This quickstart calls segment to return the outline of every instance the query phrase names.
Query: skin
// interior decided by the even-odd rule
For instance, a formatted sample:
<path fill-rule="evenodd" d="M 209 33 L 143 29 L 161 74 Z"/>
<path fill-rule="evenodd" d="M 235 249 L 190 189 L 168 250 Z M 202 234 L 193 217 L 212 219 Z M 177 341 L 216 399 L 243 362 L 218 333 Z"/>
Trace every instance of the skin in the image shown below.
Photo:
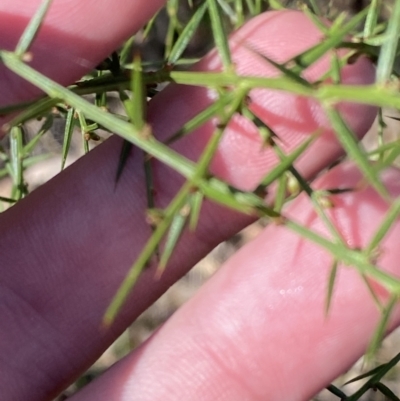
<path fill-rule="evenodd" d="M 216 245 L 250 223 L 252 218 L 240 215 L 209 202 L 205 203 L 197 232 L 185 234 L 164 275 L 158 281 L 154 277 L 154 265 L 144 272 L 122 312 L 108 330 L 100 330 L 100 324 L 105 310 L 130 266 L 151 233 L 143 213 L 146 206 L 141 151 L 134 150 L 118 186 L 114 191 L 115 170 L 121 143 L 118 138 L 112 138 L 0 216 L 0 246 L 1 262 L 0 303 L 0 388 L 5 400 L 50 400 L 84 371 L 135 318 Z M 106 400 L 263 400 L 268 399 L 307 400 L 363 355 L 380 315 L 358 274 L 351 268 L 341 267 L 329 317 L 324 314 L 326 285 L 332 262 L 330 255 L 320 248 L 299 238 L 284 226 L 270 225 L 256 240 L 244 247 L 183 307 L 143 345 L 74 397 L 73 401 Z M 94 66 L 137 29 L 163 4 L 159 1 L 95 1 L 60 0 L 55 2 L 33 49 L 33 66 L 66 85 Z M 321 136 L 296 166 L 309 179 L 341 154 L 322 109 L 312 101 L 280 93 L 256 91 L 250 95 L 254 112 L 275 128 L 286 150 L 293 148 L 318 127 L 324 127 Z M 251 74 L 273 75 L 274 71 L 248 48 L 254 48 L 281 62 L 317 42 L 321 35 L 302 13 L 266 14 L 250 22 L 230 40 L 238 71 Z M 345 241 L 353 247 L 366 246 L 389 206 L 369 187 L 360 185 L 361 175 L 354 166 L 345 163 L 318 178 L 315 188 L 358 187 L 356 191 L 332 197 L 334 207 L 328 211 Z M 243 189 L 250 189 L 276 162 L 268 149 L 260 153 L 260 144 L 254 128 L 237 117 L 228 128 L 212 166 L 214 173 Z M 157 137 L 167 137 L 192 116 L 212 101 L 210 94 L 201 89 L 171 86 L 149 104 L 149 121 Z M 1 48 L 11 48 L 40 1 L 4 0 L 0 3 Z M 0 105 L 33 98 L 39 92 L 0 67 L 1 92 Z M 167 168 L 155 162 L 156 203 L 165 207 L 183 180 Z M 367 106 L 339 105 L 343 116 L 360 138 L 372 122 L 376 110 Z M 379 267 L 398 275 L 399 250 L 396 241 L 400 227 L 397 223 L 384 239 L 378 261 Z M 328 235 L 306 197 L 301 196 L 285 210 L 285 215 Z M 193 159 L 197 158 L 215 126 L 210 121 L 189 138 L 175 145 L 175 149 Z M 343 72 L 342 81 L 353 84 L 372 83 L 374 72 L 368 60 L 360 60 Z M 400 194 L 398 171 L 389 169 L 382 178 L 394 197 Z M 308 79 L 317 79 L 327 67 L 329 60 L 324 60 L 305 73 Z M 217 69 L 220 63 L 213 52 L 201 62 L 197 69 Z M 384 289 L 372 282 L 382 301 L 388 297 Z M 394 314 L 391 328 L 400 323 L 400 314 Z M 293 40 L 293 25 L 298 29 Z"/>

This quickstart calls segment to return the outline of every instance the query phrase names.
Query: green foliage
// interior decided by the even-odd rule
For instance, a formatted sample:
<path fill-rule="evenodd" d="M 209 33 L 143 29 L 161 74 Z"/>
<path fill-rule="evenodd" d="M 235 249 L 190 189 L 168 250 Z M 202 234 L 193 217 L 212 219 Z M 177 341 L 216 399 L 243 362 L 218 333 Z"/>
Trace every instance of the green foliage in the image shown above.
<path fill-rule="evenodd" d="M 228 44 L 228 32 L 240 26 L 247 19 L 269 8 L 284 9 L 283 2 L 255 0 L 205 0 L 197 6 L 189 2 L 190 18 L 184 22 L 179 16 L 181 4 L 176 0 L 169 0 L 166 9 L 169 18 L 162 59 L 144 63 L 137 54 L 131 63 L 131 47 L 137 38 L 133 37 L 106 63 L 106 71 L 93 73 L 80 82 L 65 88 L 34 70 L 28 63 L 30 46 L 42 24 L 51 1 L 46 0 L 41 6 L 22 36 L 14 52 L 0 50 L 0 60 L 8 68 L 42 90 L 47 95 L 40 100 L 7 106 L 0 109 L 0 115 L 21 111 L 6 127 L 10 133 L 10 152 L 0 149 L 0 158 L 6 164 L 0 175 L 10 174 L 13 184 L 12 193 L 0 201 L 12 203 L 27 195 L 23 170 L 38 159 L 30 155 L 41 138 L 49 132 L 55 106 L 66 119 L 61 165 L 64 169 L 75 127 L 81 130 L 85 152 L 89 151 L 88 142 L 96 136 L 99 127 L 114 133 L 127 141 L 116 164 L 116 182 L 122 174 L 130 146 L 135 145 L 147 155 L 167 165 L 185 178 L 185 182 L 166 208 L 160 211 L 152 198 L 154 188 L 150 163 L 145 164 L 149 208 L 148 215 L 154 217 L 152 234 L 105 313 L 104 324 L 110 324 L 125 301 L 140 274 L 152 258 L 158 258 L 158 274 L 162 274 L 184 230 L 195 230 L 204 198 L 235 210 L 257 217 L 277 218 L 291 230 L 329 251 L 334 261 L 327 288 L 327 314 L 331 305 L 336 275 L 342 264 L 357 269 L 367 285 L 370 278 L 384 286 L 391 294 L 390 302 L 381 308 L 382 318 L 369 352 L 375 351 L 384 335 L 391 312 L 400 295 L 400 279 L 383 271 L 374 261 L 374 253 L 400 215 L 400 202 L 393 200 L 379 178 L 380 171 L 393 163 L 400 154 L 400 142 L 384 143 L 381 135 L 377 149 L 368 153 L 359 146 L 354 134 L 333 106 L 340 101 L 349 101 L 400 110 L 396 64 L 399 55 L 398 42 L 400 35 L 400 2 L 395 2 L 389 19 L 383 23 L 379 17 L 383 9 L 390 6 L 379 0 L 372 0 L 370 5 L 354 16 L 328 11 L 332 24 L 329 28 L 320 22 L 319 16 L 328 16 L 318 1 L 311 0 L 301 8 L 324 33 L 324 40 L 281 65 L 264 57 L 265 62 L 273 64 L 281 73 L 279 77 L 269 78 L 238 75 L 235 71 Z M 274 133 L 249 110 L 246 100 L 249 91 L 255 88 L 277 89 L 318 100 L 324 107 L 339 141 L 347 153 L 347 157 L 356 163 L 366 180 L 391 206 L 384 220 L 367 247 L 359 250 L 349 248 L 325 212 L 324 201 L 331 194 L 315 192 L 310 184 L 292 166 L 319 134 L 315 133 L 290 154 L 284 154 L 274 141 Z M 211 175 L 209 166 L 225 128 L 236 112 L 250 119 L 258 129 L 265 145 L 274 150 L 281 162 L 264 177 L 255 191 L 244 192 Z M 218 96 L 215 102 L 187 122 L 164 143 L 157 140 L 146 122 L 146 98 L 153 95 L 154 85 L 168 82 L 214 89 Z M 292 192 L 289 187 L 290 177 L 295 178 L 299 189 L 308 195 L 332 237 L 326 237 L 281 215 L 286 196 Z M 222 72 L 182 71 L 182 66 L 192 65 L 197 58 L 186 58 L 187 48 L 202 25 L 209 27 L 223 66 Z M 368 86 L 348 86 L 340 84 L 339 69 L 349 58 L 363 54 L 377 61 L 378 83 Z M 168 145 L 189 134 L 212 118 L 217 118 L 221 121 L 196 165 Z M 334 58 L 325 78 L 329 81 L 307 82 L 300 74 L 330 51 L 348 47 L 349 52 L 345 59 Z M 371 379 L 348 400 L 359 399 L 365 388 L 375 388 L 391 399 L 397 399 L 380 381 L 383 375 L 397 363 L 397 359 L 370 372 Z M 22 124 L 39 117 L 45 121 L 33 140 L 24 145 Z M 107 95 L 110 91 L 118 93 L 125 110 L 126 116 L 116 115 L 107 110 Z M 261 194 L 274 182 L 278 187 L 274 208 L 266 204 Z M 150 35 L 156 21 L 155 16 L 142 31 L 143 38 Z M 331 385 L 329 390 L 344 400 L 344 392 Z M 381 117 L 379 126 L 383 132 L 384 124 Z M 93 101 L 82 95 L 92 95 Z"/>

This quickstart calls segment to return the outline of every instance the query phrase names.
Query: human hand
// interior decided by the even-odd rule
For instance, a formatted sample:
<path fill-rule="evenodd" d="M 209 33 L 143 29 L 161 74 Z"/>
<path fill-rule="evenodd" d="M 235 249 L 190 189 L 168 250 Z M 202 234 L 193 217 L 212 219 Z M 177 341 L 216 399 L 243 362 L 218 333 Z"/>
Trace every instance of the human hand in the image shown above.
<path fill-rule="evenodd" d="M 110 329 L 104 332 L 99 329 L 104 312 L 134 259 L 145 243 L 150 230 L 144 215 L 146 204 L 141 156 L 134 152 L 114 192 L 115 167 L 121 144 L 120 138 L 112 138 L 0 216 L 1 282 L 0 314 L 3 328 L 1 335 L 0 389 L 5 400 L 48 400 L 85 370 L 132 321 L 214 246 L 250 223 L 251 219 L 210 203 L 205 204 L 197 232 L 186 233 L 161 279 L 155 281 L 153 267 L 144 272 L 127 304 Z M 278 399 L 306 400 L 354 362 L 364 351 L 380 316 L 358 274 L 352 270 L 342 270 L 329 317 L 324 316 L 324 303 L 331 258 L 323 249 L 298 237 L 282 226 L 269 226 L 258 238 L 235 255 L 201 290 L 143 345 L 76 396 L 74 400 L 183 399 L 209 400 Z M 121 0 L 102 4 L 70 0 L 55 2 L 34 50 L 34 66 L 65 85 L 77 78 L 104 58 L 125 38 L 142 25 L 160 5 L 161 1 L 129 2 Z M 317 42 L 320 33 L 298 12 L 276 15 L 265 15 L 248 24 L 239 36 L 282 59 L 288 58 Z M 272 160 L 260 151 L 256 133 L 248 126 L 237 125 L 228 130 L 213 165 L 214 173 L 247 190 L 271 167 Z M 283 94 L 266 98 L 264 92 L 257 92 L 253 100 L 260 114 L 276 125 L 282 139 L 292 148 L 327 120 L 315 102 Z M 340 195 L 331 213 L 346 241 L 354 247 L 365 245 L 388 207 L 371 188 Z M 157 137 L 167 136 L 210 101 L 201 89 L 171 86 L 152 101 L 149 107 L 149 120 Z M 40 1 L 3 1 L 0 5 L 0 24 L 3 28 L 0 47 L 12 48 Z M 297 166 L 305 176 L 311 177 L 341 154 L 333 135 L 327 129 Z M 2 104 L 37 96 L 37 91 L 2 70 Z M 319 179 L 318 187 L 355 186 L 361 178 L 355 167 L 344 164 Z M 179 185 L 176 175 L 159 163 L 155 168 L 158 204 L 165 205 Z M 341 110 L 356 133 L 362 136 L 373 120 L 373 108 L 346 105 Z M 284 213 L 312 228 L 324 230 L 305 197 L 301 197 Z M 242 48 L 235 48 L 237 69 L 245 72 L 270 73 L 269 67 Z M 197 132 L 194 140 L 180 142 L 176 149 L 195 159 L 208 137 L 213 126 L 207 125 Z M 374 71 L 365 59 L 347 69 L 344 80 L 349 83 L 370 83 Z M 388 271 L 397 272 L 397 225 L 384 243 L 386 251 L 379 261 Z M 399 192 L 397 171 L 386 173 L 385 182 L 396 196 Z M 310 79 L 318 77 L 327 65 L 323 63 L 310 72 Z M 291 31 L 294 26 L 298 30 L 294 41 Z M 277 116 L 267 116 L 272 109 Z M 285 46 L 275 46 L 285 40 Z"/>

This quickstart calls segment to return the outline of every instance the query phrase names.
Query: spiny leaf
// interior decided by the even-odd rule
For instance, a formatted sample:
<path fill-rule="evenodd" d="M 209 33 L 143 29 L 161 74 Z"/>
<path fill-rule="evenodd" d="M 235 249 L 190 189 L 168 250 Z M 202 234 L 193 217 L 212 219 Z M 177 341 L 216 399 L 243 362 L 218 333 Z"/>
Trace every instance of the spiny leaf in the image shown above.
<path fill-rule="evenodd" d="M 217 48 L 222 61 L 223 68 L 228 71 L 232 69 L 232 63 L 229 45 L 227 36 L 224 27 L 224 23 L 221 17 L 218 5 L 216 0 L 207 0 L 208 7 L 214 39 Z"/>
<path fill-rule="evenodd" d="M 62 150 L 61 165 L 61 170 L 65 169 L 65 164 L 67 159 L 70 147 L 73 132 L 75 116 L 75 109 L 73 108 L 69 108 L 67 113 L 65 129 L 64 130 L 64 134 Z"/>
<path fill-rule="evenodd" d="M 230 6 L 227 1 L 223 0 L 217 0 L 218 4 L 219 4 L 220 8 L 225 15 L 229 18 L 231 24 L 234 25 L 237 21 L 237 17 L 236 13 Z"/>
<path fill-rule="evenodd" d="M 398 199 L 392 203 L 381 224 L 376 232 L 370 241 L 370 242 L 364 250 L 368 256 L 373 254 L 373 253 L 393 226 L 395 222 L 398 218 L 400 213 L 400 200 Z"/>
<path fill-rule="evenodd" d="M 202 125 L 206 122 L 211 118 L 222 112 L 224 108 L 231 104 L 238 95 L 234 92 L 226 92 L 220 95 L 219 99 L 214 102 L 209 106 L 183 125 L 183 127 L 177 132 L 169 137 L 164 143 L 169 144 L 191 133 Z"/>
<path fill-rule="evenodd" d="M 391 274 L 386 272 L 371 264 L 363 253 L 357 250 L 350 249 L 344 244 L 337 241 L 333 242 L 320 234 L 289 219 L 285 218 L 285 226 L 292 231 L 297 233 L 303 237 L 320 246 L 325 249 L 330 253 L 339 261 L 347 265 L 355 268 L 362 274 L 364 274 L 370 278 L 374 279 L 384 286 L 391 293 L 400 295 L 400 282 L 398 278 Z"/>
<path fill-rule="evenodd" d="M 365 17 L 368 11 L 368 6 L 365 9 L 352 18 L 349 22 L 338 28 L 329 31 L 328 35 L 325 39 L 315 46 L 307 50 L 301 54 L 293 58 L 293 60 L 297 65 L 291 70 L 299 74 L 323 56 L 330 50 L 339 45 L 343 40 Z"/>
<path fill-rule="evenodd" d="M 387 363 L 380 366 L 372 371 L 374 372 L 372 376 L 367 382 L 363 384 L 359 390 L 349 397 L 348 397 L 347 401 L 355 401 L 359 399 L 365 392 L 374 387 L 375 384 L 379 383 L 382 378 L 400 361 L 400 352 L 392 360 Z M 359 375 L 358 378 L 354 379 L 347 383 L 352 382 L 361 378 Z M 367 378 L 367 374 L 361 375 Z"/>
<path fill-rule="evenodd" d="M 333 293 L 334 287 L 336 281 L 337 273 L 337 268 L 338 264 L 336 259 L 333 263 L 329 277 L 327 294 L 326 298 L 325 309 L 325 314 L 328 315 L 330 308 L 332 300 Z"/>
<path fill-rule="evenodd" d="M 325 388 L 334 395 L 338 397 L 342 400 L 347 400 L 347 395 L 337 387 L 331 384 Z"/>
<path fill-rule="evenodd" d="M 385 385 L 383 383 L 379 382 L 380 383 L 376 383 L 374 387 L 381 392 L 384 396 L 390 400 L 395 401 L 400 401 L 400 399 L 395 395 L 391 389 L 390 389 Z"/>
<path fill-rule="evenodd" d="M 132 100 L 127 96 L 124 91 L 120 91 L 120 97 L 124 105 L 127 115 L 134 126 L 139 130 L 143 130 L 145 126 L 146 101 L 147 102 L 144 82 L 143 81 L 141 62 L 140 54 L 136 54 L 134 58 L 132 79 L 131 80 L 131 84 Z M 124 140 L 121 147 L 115 180 L 115 184 L 118 183 L 132 150 L 132 143 L 126 140 Z"/>
<path fill-rule="evenodd" d="M 24 158 L 22 162 L 22 167 L 24 171 L 27 168 L 45 160 L 52 156 L 51 155 L 50 153 L 49 153 L 42 154 L 25 158 Z M 1 169 L 0 170 L 0 178 L 4 177 L 8 175 L 12 175 L 12 171 L 11 171 L 9 163 L 7 163 L 5 168 Z"/>
<path fill-rule="evenodd" d="M 197 226 L 199 220 L 201 208 L 204 199 L 204 195 L 199 191 L 195 191 L 190 197 L 190 210 L 189 227 L 190 231 L 194 232 Z"/>
<path fill-rule="evenodd" d="M 24 31 L 19 40 L 14 53 L 18 56 L 23 56 L 29 49 L 34 40 L 37 35 L 39 30 L 50 7 L 53 0 L 43 0 L 33 17 L 31 19 L 27 27 Z"/>
<path fill-rule="evenodd" d="M 390 195 L 385 187 L 382 183 L 376 171 L 369 161 L 366 154 L 359 147 L 354 134 L 347 125 L 338 111 L 334 107 L 326 107 L 326 111 L 329 117 L 338 139 L 347 153 L 363 173 L 368 182 L 371 184 L 384 199 L 390 199 Z"/>
<path fill-rule="evenodd" d="M 274 205 L 274 210 L 278 212 L 281 212 L 286 196 L 288 180 L 288 174 L 286 173 L 280 176 L 278 180 L 278 188 L 275 196 Z"/>
<path fill-rule="evenodd" d="M 13 186 L 11 198 L 19 200 L 27 193 L 27 189 L 24 183 L 23 178 L 23 132 L 21 127 L 18 126 L 11 129 L 10 138 L 10 164 L 12 175 L 13 182 Z"/>
<path fill-rule="evenodd" d="M 83 113 L 79 111 L 77 111 L 78 118 L 80 125 L 82 139 L 83 149 L 83 150 L 86 155 L 89 151 L 89 141 L 87 135 L 89 131 L 89 128 L 85 117 Z"/>
<path fill-rule="evenodd" d="M 381 380 L 384 375 L 400 361 L 400 353 L 399 353 L 388 362 L 380 365 L 370 370 L 369 371 L 357 376 L 354 378 L 345 382 L 344 385 L 350 384 L 363 379 L 371 376 L 378 375 L 378 380 Z"/>
<path fill-rule="evenodd" d="M 181 210 L 176 214 L 174 216 L 171 223 L 166 240 L 165 246 L 160 259 L 156 274 L 156 277 L 160 277 L 164 271 L 171 256 L 183 232 L 188 216 L 190 212 L 190 206 L 186 203 Z"/>
<path fill-rule="evenodd" d="M 267 62 L 273 66 L 281 72 L 286 76 L 291 79 L 295 82 L 305 86 L 311 87 L 311 84 L 297 73 L 293 72 L 290 68 L 288 68 L 283 64 L 278 63 L 273 60 L 265 55 L 255 50 L 248 46 L 244 46 L 244 47 Z"/>
<path fill-rule="evenodd" d="M 363 33 L 364 38 L 368 38 L 373 35 L 377 25 L 379 17 L 379 12 L 382 4 L 382 0 L 371 0 L 371 2 L 369 10 L 365 21 Z"/>
<path fill-rule="evenodd" d="M 50 115 L 46 116 L 45 120 L 38 132 L 23 148 L 22 154 L 23 152 L 24 157 L 28 155 L 35 147 L 44 134 L 52 127 L 54 119 L 52 114 L 48 114 Z"/>
<path fill-rule="evenodd" d="M 287 171 L 293 164 L 305 151 L 310 145 L 317 137 L 317 135 L 310 135 L 310 137 L 305 140 L 293 151 L 288 155 L 281 154 L 280 161 L 274 168 L 269 171 L 265 177 L 261 180 L 260 185 L 261 187 L 265 187 L 269 185 Z"/>
<path fill-rule="evenodd" d="M 378 61 L 377 70 L 377 82 L 383 85 L 388 81 L 392 73 L 398 45 L 398 41 L 400 36 L 400 1 L 395 1 L 392 15 L 388 23 L 387 32 L 386 30 L 387 40 L 383 44 L 380 53 Z"/>
<path fill-rule="evenodd" d="M 394 308 L 397 304 L 398 300 L 398 296 L 392 295 L 388 303 L 384 309 L 382 313 L 381 319 L 378 326 L 375 330 L 374 334 L 367 351 L 366 356 L 367 360 L 372 358 L 372 357 L 377 350 L 381 343 L 386 333 L 388 326 L 389 319 L 392 313 Z"/>
<path fill-rule="evenodd" d="M 132 143 L 126 140 L 123 140 L 123 143 L 122 143 L 118 161 L 117 169 L 115 179 L 115 185 L 117 185 L 121 177 L 123 171 L 125 167 L 132 150 L 133 145 L 132 144 Z"/>
<path fill-rule="evenodd" d="M 15 199 L 9 198 L 1 196 L 0 197 L 0 201 L 7 203 L 15 203 L 19 200 Z"/>
<path fill-rule="evenodd" d="M 170 52 L 169 56 L 167 60 L 167 64 L 174 65 L 182 55 L 197 29 L 204 16 L 206 10 L 208 6 L 207 2 L 204 2 L 196 11 L 190 20 L 186 25 L 179 37 L 176 41 Z"/>

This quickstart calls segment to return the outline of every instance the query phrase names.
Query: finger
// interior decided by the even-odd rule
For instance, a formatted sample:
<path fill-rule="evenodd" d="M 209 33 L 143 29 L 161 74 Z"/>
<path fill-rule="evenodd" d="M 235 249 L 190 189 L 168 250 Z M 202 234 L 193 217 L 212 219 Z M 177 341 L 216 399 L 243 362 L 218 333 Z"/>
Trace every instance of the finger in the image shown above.
<path fill-rule="evenodd" d="M 253 220 L 249 216 L 239 215 L 206 202 L 201 217 L 203 221 L 195 233 L 186 233 L 161 280 L 156 280 L 154 268 L 143 273 L 126 307 L 112 326 L 106 330 L 102 328 L 102 319 L 107 308 L 126 274 L 152 232 L 146 218 L 145 183 L 142 154 L 136 150 L 115 190 L 115 176 L 121 141 L 113 138 L 50 182 L 32 193 L 28 198 L 0 216 L 0 251 L 2 255 L 0 293 L 0 315 L 3 323 L 0 341 L 2 352 L 0 363 L 0 387 L 6 399 L 22 399 L 28 395 L 30 400 L 50 400 L 87 369 L 136 317 L 150 305 L 178 279 L 220 242 L 228 238 Z M 165 202 L 170 198 L 172 187 L 157 185 L 157 202 Z M 166 170 L 159 177 L 170 183 L 172 175 Z"/>
<path fill-rule="evenodd" d="M 330 272 L 333 262 L 332 256 L 318 245 L 304 240 L 284 226 L 268 226 L 263 233 L 233 256 L 206 285 L 141 347 L 115 366 L 75 397 L 74 401 L 91 401 L 102 397 L 118 401 L 138 400 L 142 401 L 195 399 L 201 401 L 220 399 L 227 400 L 308 400 L 340 374 L 347 370 L 364 352 L 377 326 L 379 312 L 364 282 L 353 266 L 339 266 L 331 308 L 328 315 L 324 313 Z M 347 244 L 354 249 L 367 245 L 378 228 L 388 208 L 387 204 L 373 189 L 369 188 L 330 197 L 334 207 L 326 211 Z M 325 237 L 331 237 L 329 230 L 316 213 L 309 199 L 302 195 L 287 211 L 288 215 Z M 346 164 L 336 167 L 316 183 L 317 188 L 349 188 L 358 186 L 362 176 L 353 165 Z M 377 264 L 386 271 L 399 275 L 399 259 L 398 242 L 400 226 L 398 221 L 382 242 Z M 381 177 L 395 198 L 400 195 L 399 174 L 398 170 L 388 170 Z M 382 302 L 387 302 L 387 294 L 372 282 Z M 395 313 L 392 326 L 400 323 L 400 313 Z"/>
<path fill-rule="evenodd" d="M 136 149 L 129 161 L 124 174 L 115 191 L 115 171 L 121 144 L 117 138 L 113 138 L 1 216 L 0 247 L 4 263 L 2 267 L 2 321 L 7 323 L 8 330 L 3 332 L 0 344 L 4 345 L 4 358 L 5 374 L 0 377 L 1 385 L 10 392 L 10 398 L 48 399 L 88 367 L 125 327 L 195 263 L 218 243 L 249 223 L 253 218 L 241 216 L 206 202 L 203 208 L 200 224 L 195 234 L 186 232 L 161 280 L 154 280 L 154 269 L 149 269 L 142 275 L 124 311 L 109 331 L 100 332 L 99 328 L 105 310 L 151 232 L 145 217 L 146 200 L 144 194 L 145 184 L 141 153 Z M 212 95 L 203 90 L 172 85 L 149 105 L 150 122 L 156 135 L 163 137 L 169 136 L 212 101 Z M 249 40 L 269 38 L 274 41 L 297 21 L 304 35 L 299 47 L 319 42 L 320 34 L 306 17 L 298 13 L 273 13 L 273 18 L 278 20 L 281 31 L 269 31 L 271 14 L 265 14 L 247 25 Z M 248 180 L 254 186 L 254 175 L 266 172 L 271 164 L 266 163 L 256 169 L 250 161 L 247 175 L 240 165 L 242 161 L 237 151 L 228 158 L 223 158 L 224 150 L 229 144 L 222 142 L 214 165 L 214 171 L 241 187 L 245 187 Z M 172 171 L 155 162 L 154 178 L 156 189 L 155 204 L 163 208 L 178 189 L 180 181 Z M 250 140 L 243 142 L 242 150 L 255 159 L 261 154 L 257 134 L 249 124 L 240 119 L 239 129 L 237 121 L 228 127 L 226 135 L 239 141 L 243 134 Z M 178 143 L 175 147 L 193 159 L 197 158 L 207 139 L 215 129 L 215 121 L 204 125 L 194 135 Z M 307 120 L 311 129 L 323 116 L 323 110 L 314 108 L 300 126 L 295 124 L 296 118 L 283 120 L 277 132 L 287 140 L 285 133 L 298 132 L 298 136 L 308 135 Z M 364 82 L 371 82 L 373 69 L 365 60 L 361 60 L 348 68 L 346 80 L 359 75 Z M 348 117 L 348 124 L 362 136 L 363 120 L 371 122 L 371 108 L 363 107 L 359 113 Z M 253 57 L 254 73 L 267 64 L 257 64 L 258 56 L 246 53 L 244 58 L 235 60 L 239 69 L 249 65 L 248 57 Z M 312 152 L 301 167 L 306 175 L 316 168 Z M 292 57 L 294 49 L 275 48 L 276 56 Z M 253 107 L 263 107 L 264 97 L 260 105 L 257 98 L 265 92 L 257 92 L 252 95 Z M 202 66 L 213 68 L 208 62 L 217 60 L 212 53 Z M 324 149 L 327 162 L 332 158 L 331 149 Z M 327 128 L 321 138 L 329 137 L 331 131 Z M 272 92 L 269 101 L 273 103 L 277 93 Z M 10 319 L 8 305 L 13 305 L 13 313 Z M 296 98 L 287 94 L 287 102 L 292 102 Z M 323 61 L 317 72 L 324 73 Z M 23 253 L 15 253 L 14 249 L 24 249 Z M 240 55 L 241 48 L 237 47 L 234 52 Z M 298 113 L 308 111 L 301 108 Z"/>
<path fill-rule="evenodd" d="M 158 9 L 164 4 L 164 0 L 136 1 L 123 0 L 98 2 L 93 0 L 81 1 L 71 0 L 53 1 L 39 34 L 30 50 L 33 57 L 31 65 L 47 76 L 63 84 L 69 84 L 78 79 L 101 62 L 125 40 L 143 26 Z M 25 28 L 42 1 L 38 0 L 3 0 L 0 4 L 0 26 L 2 27 L 0 41 L 0 49 L 13 50 Z M 0 94 L 0 105 L 12 104 L 19 101 L 31 99 L 39 94 L 38 90 L 10 72 L 0 64 L 0 77 L 2 81 L 2 90 Z"/>
<path fill-rule="evenodd" d="M 256 89 L 250 92 L 250 108 L 277 136 L 279 145 L 284 152 L 289 152 L 298 146 L 313 133 L 320 132 L 320 137 L 296 163 L 296 167 L 307 177 L 312 176 L 341 155 L 343 151 L 320 104 L 315 99 L 299 96 L 290 96 L 285 91 Z M 231 37 L 232 57 L 237 72 L 243 75 L 276 77 L 281 73 L 264 59 L 263 55 L 279 63 L 284 63 L 313 46 L 323 39 L 323 33 L 305 16 L 299 17 L 299 12 L 270 12 L 255 18 Z M 243 117 L 235 115 L 224 134 L 220 148 L 213 162 L 212 171 L 242 190 L 254 190 L 267 171 L 277 164 L 279 160 L 274 151 L 263 146 L 263 141 L 257 128 Z M 181 128 L 181 120 L 170 119 L 178 110 L 189 119 L 196 115 L 200 108 L 208 106 L 215 97 L 213 92 L 200 87 L 189 87 L 171 86 L 155 98 L 150 109 L 150 119 L 154 118 L 153 127 L 160 137 L 167 137 Z M 364 135 L 371 125 L 376 113 L 376 108 L 357 104 L 342 103 L 337 106 L 343 118 L 358 137 Z M 375 74 L 372 64 L 366 58 L 359 58 L 355 64 L 345 66 L 341 71 L 341 79 L 344 84 L 358 85 L 373 83 Z M 191 135 L 181 141 L 180 148 L 195 160 L 198 155 L 198 148 L 203 148 L 213 132 L 211 121 L 198 131 L 199 135 Z M 330 67 L 331 57 L 327 55 L 305 70 L 302 76 L 312 82 L 317 81 Z M 197 65 L 196 69 L 217 70 L 222 67 L 215 49 Z M 296 27 L 294 41 L 292 27 Z M 169 119 L 169 125 L 164 123 L 165 119 Z"/>

